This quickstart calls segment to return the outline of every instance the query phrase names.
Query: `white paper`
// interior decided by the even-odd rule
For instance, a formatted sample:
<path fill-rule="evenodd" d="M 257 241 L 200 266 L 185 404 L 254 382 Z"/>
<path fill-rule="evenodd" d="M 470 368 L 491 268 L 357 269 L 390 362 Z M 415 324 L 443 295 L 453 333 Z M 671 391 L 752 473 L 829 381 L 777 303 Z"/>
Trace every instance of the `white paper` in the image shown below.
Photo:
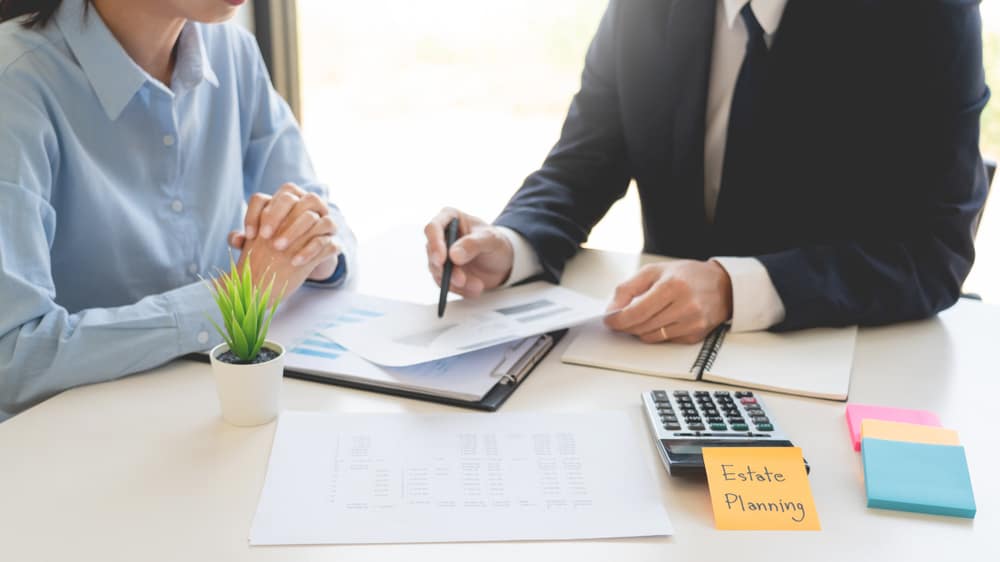
<path fill-rule="evenodd" d="M 554 414 L 354 415 L 284 412 L 278 423 L 265 482 L 250 534 L 251 545 L 399 543 L 574 539 L 670 535 L 673 530 L 649 467 L 641 453 L 645 436 L 625 413 Z"/>
<path fill-rule="evenodd" d="M 697 373 L 694 367 L 701 350 L 702 344 L 646 344 L 633 335 L 613 331 L 603 325 L 603 320 L 594 320 L 580 327 L 571 334 L 572 340 L 562 356 L 562 362 L 655 376 L 666 376 L 691 380 L 697 380 Z"/>
<path fill-rule="evenodd" d="M 484 294 L 478 298 L 449 302 L 444 318 L 437 318 L 436 305 L 422 305 L 369 297 L 378 316 L 368 315 L 346 315 L 337 323 L 320 331 L 322 335 L 374 363 L 386 366 L 404 366 L 432 361 L 572 326 L 602 315 L 605 306 L 603 302 L 561 287 L 542 282 Z"/>
<path fill-rule="evenodd" d="M 714 362 L 700 378 L 704 381 L 835 400 L 847 400 L 850 383 L 857 326 L 840 328 L 821 328 L 782 333 L 760 332 L 727 332 Z M 647 344 L 632 336 L 614 332 L 595 321 L 578 329 L 562 357 L 563 362 L 656 376 L 690 380 L 697 380 L 697 369 L 692 370 L 703 344 L 688 345 L 673 343 Z"/>
<path fill-rule="evenodd" d="M 703 379 L 763 389 L 835 400 L 846 400 L 849 392 L 857 330 L 856 326 L 840 328 L 819 328 L 778 334 L 768 332 L 728 333 L 716 360 Z"/>
<path fill-rule="evenodd" d="M 397 389 L 429 393 L 439 396 L 471 401 L 480 401 L 500 380 L 494 371 L 512 357 L 518 357 L 516 348 L 524 339 L 436 361 L 405 367 L 384 367 L 373 364 L 320 335 L 317 331 L 344 322 L 343 318 L 373 318 L 381 314 L 376 310 L 382 306 L 381 300 L 354 293 L 305 287 L 280 306 L 267 338 L 282 344 L 286 349 L 285 365 L 288 369 L 332 378 Z"/>

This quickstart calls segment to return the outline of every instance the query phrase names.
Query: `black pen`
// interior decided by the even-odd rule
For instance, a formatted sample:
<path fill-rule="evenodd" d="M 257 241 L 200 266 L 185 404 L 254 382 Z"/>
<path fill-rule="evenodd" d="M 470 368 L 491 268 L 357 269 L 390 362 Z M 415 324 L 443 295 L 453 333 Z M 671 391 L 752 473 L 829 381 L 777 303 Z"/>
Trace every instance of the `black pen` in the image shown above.
<path fill-rule="evenodd" d="M 437 314 L 440 319 L 443 316 L 447 302 L 447 297 L 449 290 L 451 277 L 453 268 L 453 264 L 450 258 L 450 248 L 457 238 L 459 223 L 459 218 L 453 218 L 447 225 L 445 234 L 446 240 L 446 258 L 443 267 L 440 289 L 440 293 Z"/>

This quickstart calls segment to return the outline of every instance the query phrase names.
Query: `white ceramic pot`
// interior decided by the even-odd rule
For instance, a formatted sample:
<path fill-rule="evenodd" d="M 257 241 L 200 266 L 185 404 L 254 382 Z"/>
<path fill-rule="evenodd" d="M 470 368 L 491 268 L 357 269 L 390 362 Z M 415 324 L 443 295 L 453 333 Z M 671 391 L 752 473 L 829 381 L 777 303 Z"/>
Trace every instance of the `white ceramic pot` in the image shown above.
<path fill-rule="evenodd" d="M 217 360 L 217 357 L 229 350 L 228 345 L 224 343 L 217 345 L 210 353 L 211 363 L 223 417 L 228 423 L 238 426 L 255 426 L 268 423 L 276 418 L 279 410 L 285 351 L 282 345 L 266 340 L 263 346 L 279 353 L 278 357 L 264 363 L 254 364 L 232 364 Z"/>

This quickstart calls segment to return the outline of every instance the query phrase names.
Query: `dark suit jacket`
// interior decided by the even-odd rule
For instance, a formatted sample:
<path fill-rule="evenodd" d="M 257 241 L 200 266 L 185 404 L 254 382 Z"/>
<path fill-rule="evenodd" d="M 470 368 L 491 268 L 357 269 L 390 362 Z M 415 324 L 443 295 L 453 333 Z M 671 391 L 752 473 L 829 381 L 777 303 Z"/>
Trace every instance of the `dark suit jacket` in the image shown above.
<path fill-rule="evenodd" d="M 954 304 L 973 261 L 972 222 L 984 202 L 987 185 L 978 147 L 980 113 L 990 94 L 984 82 L 978 3 L 958 0 L 789 0 L 768 56 L 771 65 L 757 138 L 752 191 L 721 190 L 714 223 L 705 221 L 703 156 L 705 113 L 716 4 L 715 0 L 612 0 L 588 51 L 581 88 L 572 101 L 560 138 L 541 168 L 528 178 L 495 222 L 521 233 L 539 254 L 547 276 L 554 281 L 591 229 L 635 178 L 641 199 L 646 252 L 697 259 L 715 256 L 755 256 L 764 264 L 786 308 L 786 317 L 777 330 L 827 325 L 878 324 L 925 317 Z"/>

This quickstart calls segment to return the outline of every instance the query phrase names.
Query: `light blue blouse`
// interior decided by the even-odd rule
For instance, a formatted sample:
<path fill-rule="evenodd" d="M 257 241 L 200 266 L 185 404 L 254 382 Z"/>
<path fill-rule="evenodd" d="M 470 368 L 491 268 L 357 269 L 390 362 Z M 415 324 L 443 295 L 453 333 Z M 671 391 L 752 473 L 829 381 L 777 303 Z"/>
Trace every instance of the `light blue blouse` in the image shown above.
<path fill-rule="evenodd" d="M 293 182 L 326 198 L 326 190 L 317 180 L 292 113 L 272 88 L 253 36 L 234 25 L 186 24 L 180 37 L 174 74 L 169 88 L 139 68 L 124 51 L 92 7 L 84 14 L 84 0 L 65 0 L 52 21 L 40 30 L 26 30 L 16 22 L 0 23 L 0 420 L 70 387 L 108 380 L 154 367 L 180 355 L 208 348 L 219 340 L 205 315 L 214 312 L 214 302 L 198 279 L 228 265 L 227 233 L 241 228 L 246 198 L 255 192 L 273 193 L 282 183 Z M 331 207 L 347 259 L 337 271 L 353 270 L 354 239 L 336 207 Z"/>

